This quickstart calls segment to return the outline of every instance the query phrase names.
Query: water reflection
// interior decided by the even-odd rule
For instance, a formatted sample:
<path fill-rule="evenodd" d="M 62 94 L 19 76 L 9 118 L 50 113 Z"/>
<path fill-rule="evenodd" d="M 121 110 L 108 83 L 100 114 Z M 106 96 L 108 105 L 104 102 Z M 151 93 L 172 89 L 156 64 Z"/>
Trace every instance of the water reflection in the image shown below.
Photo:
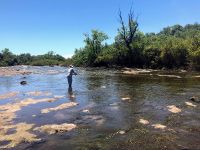
<path fill-rule="evenodd" d="M 74 101 L 75 100 L 75 96 L 73 92 L 73 88 L 71 87 L 69 87 L 68 90 L 68 96 L 70 100 L 70 101 Z"/>

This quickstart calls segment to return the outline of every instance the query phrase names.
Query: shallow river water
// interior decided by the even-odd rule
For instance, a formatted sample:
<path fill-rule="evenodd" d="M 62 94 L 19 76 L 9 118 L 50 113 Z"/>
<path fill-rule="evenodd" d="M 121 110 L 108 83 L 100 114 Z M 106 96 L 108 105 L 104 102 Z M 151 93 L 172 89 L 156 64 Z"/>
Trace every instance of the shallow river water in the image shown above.
<path fill-rule="evenodd" d="M 133 150 L 180 149 L 200 149 L 200 104 L 189 100 L 193 96 L 200 97 L 200 78 L 196 77 L 197 73 L 175 72 L 172 73 L 156 71 L 143 73 L 135 75 L 128 75 L 122 74 L 115 70 L 97 69 L 88 69 L 74 68 L 79 75 L 73 77 L 73 89 L 68 89 L 66 74 L 68 68 L 56 67 L 31 67 L 26 69 L 31 69 L 34 73 L 27 75 L 23 75 L 0 77 L 0 94 L 15 92 L 18 93 L 14 96 L 0 100 L 0 107 L 9 103 L 14 104 L 24 99 L 31 98 L 37 99 L 58 97 L 58 100 L 51 102 L 44 102 L 23 106 L 19 111 L 15 111 L 15 116 L 9 124 L 18 124 L 20 123 L 33 124 L 34 127 L 28 131 L 41 139 L 39 142 L 20 142 L 10 149 L 18 149 L 63 150 Z M 37 127 L 48 124 L 62 124 L 64 123 L 75 124 L 77 127 L 67 132 L 60 132 L 53 134 L 49 134 L 33 130 L 33 128 Z M 74 102 L 79 104 L 75 106 L 46 113 L 41 113 L 41 110 L 47 108 L 54 108 L 60 105 L 69 102 Z M 6 146 L 11 141 L 0 141 L 0 146 Z M 45 94 L 31 95 L 26 93 L 36 92 L 47 93 Z M 26 86 L 19 83 L 23 80 L 27 81 Z M 16 130 L 6 134 L 15 134 Z"/>

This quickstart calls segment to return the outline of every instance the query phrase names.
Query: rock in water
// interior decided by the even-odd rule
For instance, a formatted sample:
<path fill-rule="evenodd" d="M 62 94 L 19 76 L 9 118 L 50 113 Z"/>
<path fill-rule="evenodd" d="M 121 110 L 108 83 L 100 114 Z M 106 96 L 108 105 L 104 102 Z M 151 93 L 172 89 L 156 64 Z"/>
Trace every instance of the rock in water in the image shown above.
<path fill-rule="evenodd" d="M 189 99 L 194 102 L 200 103 L 200 100 L 198 99 L 199 98 L 194 96 Z"/>
<path fill-rule="evenodd" d="M 22 85 L 26 85 L 28 83 L 25 81 L 21 81 L 20 84 Z"/>
<path fill-rule="evenodd" d="M 46 125 L 39 127 L 37 127 L 33 130 L 39 130 L 37 131 L 44 132 L 49 134 L 53 134 L 66 132 L 70 131 L 75 128 L 78 127 L 74 124 L 69 124 L 66 123 L 62 124 L 58 124 L 60 125 L 56 124 L 52 124 Z"/>

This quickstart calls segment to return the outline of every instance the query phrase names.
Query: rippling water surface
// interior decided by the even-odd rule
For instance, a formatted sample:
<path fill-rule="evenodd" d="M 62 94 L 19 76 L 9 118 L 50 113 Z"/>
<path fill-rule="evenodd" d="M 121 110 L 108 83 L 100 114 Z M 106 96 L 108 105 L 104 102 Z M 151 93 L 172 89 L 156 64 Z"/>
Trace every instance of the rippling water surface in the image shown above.
<path fill-rule="evenodd" d="M 191 103 L 196 106 L 189 106 L 184 102 L 191 102 L 189 98 L 193 96 L 200 96 L 200 78 L 195 78 L 193 73 L 185 73 L 175 72 L 172 77 L 164 75 L 173 74 L 168 72 L 160 72 L 144 73 L 136 75 L 129 75 L 119 74 L 116 70 L 96 69 L 86 69 L 76 68 L 78 75 L 73 77 L 73 87 L 72 92 L 68 90 L 66 75 L 67 69 L 60 67 L 27 67 L 35 73 L 28 75 L 24 75 L 5 77 L 0 77 L 0 94 L 12 92 L 20 92 L 17 96 L 4 100 L 0 100 L 0 105 L 4 105 L 8 103 L 12 103 L 31 97 L 24 93 L 35 91 L 48 92 L 52 95 L 33 97 L 38 99 L 46 97 L 50 98 L 56 96 L 63 96 L 58 100 L 51 103 L 41 103 L 29 105 L 16 112 L 17 117 L 12 121 L 15 123 L 25 122 L 29 124 L 34 124 L 35 127 L 48 124 L 53 124 L 72 123 L 77 125 L 77 128 L 71 131 L 52 135 L 31 131 L 44 141 L 30 144 L 26 143 L 19 144 L 15 149 L 53 149 L 86 150 L 111 149 L 115 150 L 142 149 L 148 149 L 152 150 L 159 149 L 200 149 L 200 104 L 193 102 Z M 42 115 L 41 110 L 45 108 L 55 107 L 66 102 L 76 102 L 80 105 L 67 109 L 59 110 Z M 27 81 L 27 85 L 22 86 L 19 82 L 23 80 Z M 177 108 L 178 112 L 169 109 L 171 106 Z"/>

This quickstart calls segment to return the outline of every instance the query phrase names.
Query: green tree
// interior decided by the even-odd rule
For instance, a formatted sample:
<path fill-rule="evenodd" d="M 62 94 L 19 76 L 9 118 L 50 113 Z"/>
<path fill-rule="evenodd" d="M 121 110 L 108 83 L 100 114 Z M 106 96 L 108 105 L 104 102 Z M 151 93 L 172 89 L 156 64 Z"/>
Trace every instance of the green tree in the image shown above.
<path fill-rule="evenodd" d="M 18 64 L 23 65 L 29 65 L 30 64 L 32 60 L 32 56 L 28 53 L 24 54 L 21 54 L 17 56 Z"/>
<path fill-rule="evenodd" d="M 100 31 L 96 30 L 92 30 L 91 33 L 92 31 L 91 35 L 89 34 L 84 34 L 85 38 L 84 41 L 85 43 L 85 47 L 81 49 L 75 51 L 75 56 L 74 54 L 73 59 L 76 65 L 77 64 L 87 66 L 93 66 L 97 65 L 97 61 L 96 60 L 98 56 L 101 52 L 104 47 L 105 47 L 105 43 L 104 43 L 108 38 L 108 36 L 104 33 Z"/>
<path fill-rule="evenodd" d="M 12 52 L 11 53 L 9 49 L 5 48 L 6 49 L 2 50 L 1 55 L 0 65 L 3 66 L 10 66 L 17 65 L 18 64 L 17 60 L 16 55 L 15 56 Z"/>
<path fill-rule="evenodd" d="M 82 48 L 78 49 L 77 50 L 76 48 L 75 53 L 72 58 L 73 65 L 74 64 L 77 66 L 86 66 L 87 62 L 87 57 L 86 50 Z"/>
<path fill-rule="evenodd" d="M 102 66 L 111 66 L 117 63 L 117 53 L 118 55 L 117 51 L 118 52 L 114 45 L 113 44 L 111 45 L 107 45 L 103 48 L 101 52 L 98 56 L 96 60 L 96 63 Z"/>

